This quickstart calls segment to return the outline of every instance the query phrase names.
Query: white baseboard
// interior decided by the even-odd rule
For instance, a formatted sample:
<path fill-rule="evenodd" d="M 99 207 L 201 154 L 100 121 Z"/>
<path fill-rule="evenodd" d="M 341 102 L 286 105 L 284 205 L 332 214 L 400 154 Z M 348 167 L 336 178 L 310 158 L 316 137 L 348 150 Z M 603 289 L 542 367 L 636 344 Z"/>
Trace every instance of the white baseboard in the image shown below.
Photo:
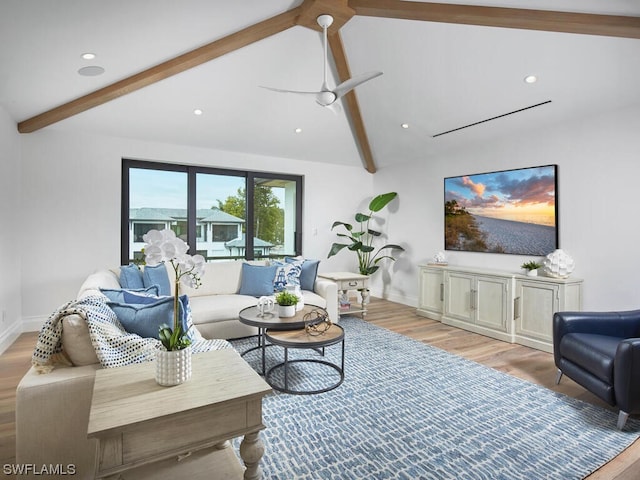
<path fill-rule="evenodd" d="M 35 332 L 40 331 L 46 320 L 47 320 L 48 316 L 33 316 L 31 317 L 23 317 L 22 322 L 22 332 Z"/>
<path fill-rule="evenodd" d="M 21 322 L 14 322 L 11 327 L 1 333 L 0 338 L 0 354 L 4 353 L 5 349 L 6 351 L 20 335 L 22 333 Z"/>
<path fill-rule="evenodd" d="M 398 294 L 385 294 L 381 291 L 371 290 L 371 294 L 372 296 L 380 298 L 405 305 L 413 307 L 417 307 L 418 303 L 418 298 L 410 298 L 404 295 Z"/>

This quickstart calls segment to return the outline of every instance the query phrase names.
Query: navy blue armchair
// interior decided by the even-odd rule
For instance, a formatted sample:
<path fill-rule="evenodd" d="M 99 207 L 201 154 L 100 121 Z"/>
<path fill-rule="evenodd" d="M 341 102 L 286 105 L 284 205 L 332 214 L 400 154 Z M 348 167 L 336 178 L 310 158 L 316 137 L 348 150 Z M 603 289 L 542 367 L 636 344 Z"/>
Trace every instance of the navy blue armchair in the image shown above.
<path fill-rule="evenodd" d="M 630 414 L 640 412 L 640 310 L 619 312 L 559 312 L 554 314 L 553 325 L 554 360 L 558 371 L 555 384 L 558 384 L 564 374 L 612 406 L 620 408 L 617 427 L 622 430 Z"/>

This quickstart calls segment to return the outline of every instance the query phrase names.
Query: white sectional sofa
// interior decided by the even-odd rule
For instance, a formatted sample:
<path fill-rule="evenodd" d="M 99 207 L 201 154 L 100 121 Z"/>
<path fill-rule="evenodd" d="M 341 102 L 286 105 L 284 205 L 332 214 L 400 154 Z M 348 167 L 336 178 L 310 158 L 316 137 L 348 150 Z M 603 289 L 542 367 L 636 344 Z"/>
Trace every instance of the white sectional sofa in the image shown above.
<path fill-rule="evenodd" d="M 85 321 L 76 314 L 64 317 L 62 336 L 63 350 L 73 366 L 57 367 L 47 374 L 40 374 L 32 367 L 19 383 L 16 394 L 16 463 L 36 465 L 74 465 L 75 478 L 85 479 L 94 478 L 97 445 L 95 440 L 87 440 L 87 427 L 95 373 L 101 367 L 92 346 Z M 204 338 L 238 338 L 256 334 L 256 330 L 239 322 L 238 314 L 241 309 L 257 303 L 257 297 L 239 294 L 243 287 L 242 274 L 244 262 L 237 261 L 207 263 L 201 287 L 197 289 L 182 289 L 180 293 L 188 295 L 194 325 Z M 337 285 L 327 280 L 316 278 L 312 290 L 303 291 L 305 303 L 325 307 L 332 321 L 338 322 Z M 120 288 L 119 268 L 109 270 L 101 270 L 89 275 L 80 288 L 78 299 L 99 293 L 101 288 L 112 289 Z M 188 470 L 183 478 L 189 478 Z M 32 478 L 43 478 L 40 474 Z"/>

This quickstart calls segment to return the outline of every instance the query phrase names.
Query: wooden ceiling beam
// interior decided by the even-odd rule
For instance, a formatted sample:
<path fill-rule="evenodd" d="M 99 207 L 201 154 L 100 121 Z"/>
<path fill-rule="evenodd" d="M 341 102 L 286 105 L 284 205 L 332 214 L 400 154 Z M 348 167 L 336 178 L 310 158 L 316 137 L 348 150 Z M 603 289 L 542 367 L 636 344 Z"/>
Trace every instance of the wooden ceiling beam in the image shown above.
<path fill-rule="evenodd" d="M 640 39 L 640 17 L 607 15 L 540 10 L 449 4 L 395 0 L 348 0 L 349 6 L 354 9 L 357 15 L 461 24 L 534 30 Z"/>
<path fill-rule="evenodd" d="M 284 13 L 275 16 L 220 39 L 143 71 L 84 96 L 18 123 L 18 132 L 23 133 L 30 133 L 67 118 L 95 107 L 142 88 L 205 63 L 248 45 L 288 29 L 295 26 L 301 10 L 297 7 Z"/>
<path fill-rule="evenodd" d="M 352 90 L 343 97 L 347 104 L 348 110 L 347 114 L 350 118 L 350 122 L 363 162 L 365 169 L 373 175 L 377 170 L 371 149 L 361 113 L 355 90 Z M 338 31 L 328 38 L 331 51 L 333 56 L 340 82 L 343 82 L 351 78 L 351 74 L 341 37 Z"/>

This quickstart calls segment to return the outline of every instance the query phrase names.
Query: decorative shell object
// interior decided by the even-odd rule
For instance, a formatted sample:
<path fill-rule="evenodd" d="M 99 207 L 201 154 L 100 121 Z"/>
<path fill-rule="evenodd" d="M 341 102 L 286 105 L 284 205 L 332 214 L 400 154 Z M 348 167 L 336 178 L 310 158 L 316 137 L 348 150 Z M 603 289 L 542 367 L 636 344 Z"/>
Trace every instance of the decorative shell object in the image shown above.
<path fill-rule="evenodd" d="M 438 265 L 446 265 L 447 263 L 445 255 L 445 253 L 441 251 L 438 251 L 432 258 L 431 263 Z"/>
<path fill-rule="evenodd" d="M 181 384 L 190 379 L 192 374 L 191 361 L 191 346 L 180 350 L 171 351 L 161 350 L 156 350 L 156 371 L 155 378 L 157 383 L 162 386 L 172 386 Z"/>
<path fill-rule="evenodd" d="M 573 259 L 571 256 L 561 249 L 556 249 L 555 251 L 547 255 L 543 262 L 545 274 L 550 277 L 561 278 L 567 278 L 573 272 L 575 264 Z"/>

